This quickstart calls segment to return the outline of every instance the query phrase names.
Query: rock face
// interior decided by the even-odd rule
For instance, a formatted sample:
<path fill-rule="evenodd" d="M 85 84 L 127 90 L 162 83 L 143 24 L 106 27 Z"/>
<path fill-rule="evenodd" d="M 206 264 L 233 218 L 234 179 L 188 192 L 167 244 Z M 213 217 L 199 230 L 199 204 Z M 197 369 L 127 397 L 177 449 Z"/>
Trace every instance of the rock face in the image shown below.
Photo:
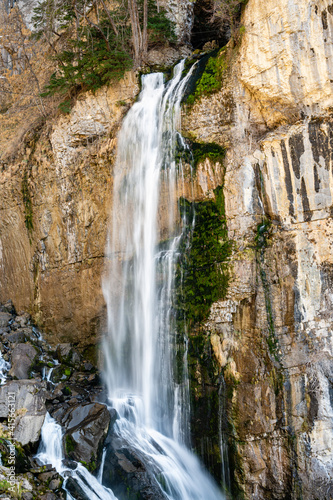
<path fill-rule="evenodd" d="M 30 445 L 36 445 L 39 440 L 41 428 L 43 424 L 46 411 L 45 403 L 46 397 L 46 383 L 33 380 L 8 381 L 5 385 L 0 387 L 0 418 L 8 418 L 8 404 L 12 401 L 15 411 L 15 426 L 13 436 L 22 446 Z"/>
<path fill-rule="evenodd" d="M 53 332 L 52 343 L 75 340 L 83 344 L 89 344 L 95 339 L 104 304 L 100 284 L 108 218 L 111 202 L 112 168 L 115 150 L 115 135 L 121 119 L 138 90 L 135 76 L 131 73 L 115 87 L 101 90 L 78 101 L 71 114 L 58 120 L 50 133 L 41 130 L 33 132 L 26 147 L 24 158 L 4 167 L 0 175 L 0 205 L 3 214 L 0 221 L 0 301 L 12 297 L 17 310 L 24 308 L 29 310 L 37 321 Z"/>
<path fill-rule="evenodd" d="M 106 406 L 98 403 L 79 405 L 68 411 L 62 420 L 66 427 L 66 432 L 64 436 L 64 447 L 66 454 L 70 459 L 78 461 L 83 461 L 90 465 L 94 469 L 99 468 L 103 446 L 110 424 L 110 414 Z"/>
<path fill-rule="evenodd" d="M 198 165 L 193 187 L 186 182 L 186 198 L 197 201 L 213 200 L 215 187 L 223 185 L 228 234 L 233 243 L 229 266 L 231 276 L 226 297 L 214 303 L 202 328 L 190 332 L 190 363 L 197 434 L 195 444 L 198 451 L 212 445 L 215 454 L 218 440 L 223 433 L 228 436 L 233 498 L 266 499 L 330 499 L 333 494 L 333 363 L 332 321 L 333 283 L 333 181 L 332 58 L 333 8 L 330 1 L 284 0 L 248 0 L 241 17 L 245 28 L 240 44 L 234 49 L 230 48 L 221 90 L 210 96 L 203 97 L 184 111 L 184 132 L 196 142 L 216 143 L 229 149 L 224 164 L 227 172 L 206 160 Z M 38 130 L 27 138 L 24 159 L 4 166 L 0 176 L 0 208 L 4 214 L 0 220 L 0 301 L 12 297 L 17 308 L 28 308 L 41 323 L 54 331 L 53 342 L 74 341 L 83 345 L 94 342 L 103 310 L 100 282 L 103 261 L 115 149 L 115 135 L 125 111 L 138 91 L 135 76 L 129 75 L 118 85 L 81 98 L 69 115 L 52 124 L 52 131 Z M 110 441 L 108 445 L 115 470 L 131 474 L 135 485 L 137 474 L 145 473 L 138 457 Z M 190 24 L 191 2 L 170 2 L 170 10 L 184 28 L 185 40 Z M 8 329 L 3 335 L 21 335 L 9 341 L 23 342 L 23 333 L 8 328 L 10 318 L 4 310 L 0 315 L 0 328 Z M 54 391 L 60 406 L 65 399 L 66 387 L 64 383 Z M 30 386 L 28 381 L 13 382 L 19 391 Z M 59 357 L 70 355 L 64 346 L 59 351 Z M 87 378 L 85 373 L 75 375 L 80 380 Z M 112 482 L 111 470 L 104 480 Z M 152 485 L 147 478 L 147 496 Z"/>
<path fill-rule="evenodd" d="M 249 0 L 244 10 L 242 20 L 245 30 L 240 46 L 230 56 L 230 71 L 223 81 L 222 90 L 210 99 L 204 97 L 192 107 L 185 121 L 185 130 L 198 140 L 218 143 L 228 147 L 224 193 L 229 238 L 234 241 L 230 265 L 232 275 L 226 299 L 213 305 L 205 329 L 215 360 L 222 371 L 227 390 L 223 410 L 228 417 L 227 430 L 231 437 L 230 464 L 234 478 L 233 495 L 256 499 L 311 498 L 329 499 L 333 493 L 332 356 L 332 244 L 333 240 L 332 209 L 332 95 L 332 49 L 330 38 L 333 28 L 333 9 L 330 2 L 284 1 L 280 2 Z M 197 381 L 203 379 L 203 369 L 197 366 Z"/>

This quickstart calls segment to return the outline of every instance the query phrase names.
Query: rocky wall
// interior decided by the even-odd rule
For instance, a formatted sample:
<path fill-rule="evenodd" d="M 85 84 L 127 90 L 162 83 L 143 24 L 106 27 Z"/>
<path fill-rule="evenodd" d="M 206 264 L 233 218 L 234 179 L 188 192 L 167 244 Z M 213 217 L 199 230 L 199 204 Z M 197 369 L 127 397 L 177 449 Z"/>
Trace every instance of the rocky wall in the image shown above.
<path fill-rule="evenodd" d="M 228 148 L 224 189 L 228 234 L 233 243 L 233 253 L 229 261 L 231 278 L 226 299 L 213 304 L 208 320 L 202 328 L 202 337 L 209 340 L 227 387 L 226 413 L 228 417 L 229 454 L 232 477 L 232 498 L 274 499 L 295 498 L 331 498 L 333 485 L 332 444 L 333 431 L 332 420 L 332 267 L 332 82 L 329 74 L 332 69 L 330 35 L 333 25 L 333 8 L 329 2 L 263 2 L 248 0 L 242 18 L 245 29 L 240 45 L 228 50 L 228 70 L 223 79 L 221 91 L 211 96 L 204 96 L 187 110 L 184 125 L 186 134 L 200 142 L 215 142 Z"/>

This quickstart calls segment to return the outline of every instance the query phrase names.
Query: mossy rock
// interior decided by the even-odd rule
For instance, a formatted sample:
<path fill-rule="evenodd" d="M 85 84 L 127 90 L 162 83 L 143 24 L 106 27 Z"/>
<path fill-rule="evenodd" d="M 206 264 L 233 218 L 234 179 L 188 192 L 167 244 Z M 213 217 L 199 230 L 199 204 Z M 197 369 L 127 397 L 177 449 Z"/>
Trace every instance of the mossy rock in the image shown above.
<path fill-rule="evenodd" d="M 183 218 L 186 222 L 186 226 L 179 250 L 180 257 L 176 274 L 176 285 L 177 301 L 176 305 L 178 320 L 186 317 L 187 321 L 193 324 L 204 321 L 208 316 L 212 304 L 218 300 L 225 298 L 228 289 L 229 275 L 228 260 L 231 254 L 232 244 L 228 237 L 225 215 L 223 187 L 219 186 L 215 191 L 215 199 L 196 203 L 192 203 L 183 198 L 180 201 L 180 210 Z M 193 228 L 193 218 L 195 218 L 195 223 Z"/>

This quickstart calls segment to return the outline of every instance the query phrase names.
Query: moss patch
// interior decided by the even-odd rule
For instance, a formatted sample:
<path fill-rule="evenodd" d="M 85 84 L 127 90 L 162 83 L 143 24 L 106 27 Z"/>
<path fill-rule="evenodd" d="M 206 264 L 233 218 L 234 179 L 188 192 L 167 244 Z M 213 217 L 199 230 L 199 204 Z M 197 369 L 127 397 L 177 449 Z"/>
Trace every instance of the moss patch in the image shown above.
<path fill-rule="evenodd" d="M 196 83 L 195 90 L 188 96 L 187 100 L 187 104 L 192 104 L 202 96 L 204 95 L 207 96 L 217 92 L 221 89 L 222 86 L 223 76 L 227 68 L 226 55 L 226 49 L 222 48 L 216 56 L 211 56 L 208 60 L 202 74 Z"/>
<path fill-rule="evenodd" d="M 208 316 L 212 303 L 226 296 L 229 281 L 228 260 L 231 253 L 232 242 L 228 239 L 224 205 L 223 187 L 219 186 L 215 191 L 215 200 L 191 203 L 184 198 L 180 200 L 180 209 L 183 219 L 187 222 L 185 233 L 180 245 L 180 258 L 176 275 L 178 317 L 187 319 L 192 324 L 205 320 Z M 193 229 L 193 220 L 195 216 L 195 223 Z"/>

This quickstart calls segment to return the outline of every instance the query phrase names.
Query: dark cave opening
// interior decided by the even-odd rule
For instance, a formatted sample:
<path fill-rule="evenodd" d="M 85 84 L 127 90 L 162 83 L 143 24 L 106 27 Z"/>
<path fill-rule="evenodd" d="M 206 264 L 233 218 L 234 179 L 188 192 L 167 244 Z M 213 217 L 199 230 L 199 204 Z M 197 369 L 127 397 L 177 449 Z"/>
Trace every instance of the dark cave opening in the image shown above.
<path fill-rule="evenodd" d="M 213 8 L 213 0 L 196 0 L 194 7 L 194 19 L 191 37 L 191 41 L 193 48 L 193 50 L 202 49 L 207 42 L 216 41 L 219 47 L 223 46 L 230 40 L 230 29 L 227 24 L 223 24 L 217 20 L 212 20 Z"/>

